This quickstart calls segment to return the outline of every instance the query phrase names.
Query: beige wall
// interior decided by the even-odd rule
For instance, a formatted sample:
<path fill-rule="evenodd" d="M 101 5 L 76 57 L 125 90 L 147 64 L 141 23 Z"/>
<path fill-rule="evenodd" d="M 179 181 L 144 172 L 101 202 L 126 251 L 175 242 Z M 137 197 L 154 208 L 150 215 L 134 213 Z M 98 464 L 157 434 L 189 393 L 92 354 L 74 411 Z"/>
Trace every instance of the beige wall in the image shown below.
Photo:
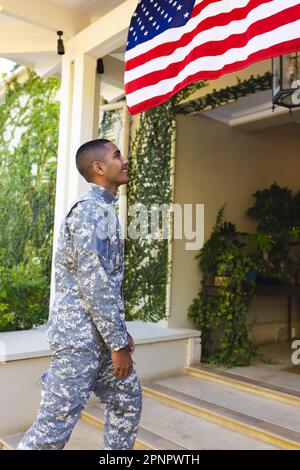
<path fill-rule="evenodd" d="M 41 390 L 38 384 L 41 375 L 49 368 L 50 360 L 50 356 L 30 359 L 11 361 L 0 365 L 0 386 L 1 390 L 0 409 L 0 436 L 11 434 L 18 432 L 25 431 L 35 419 L 41 397 Z"/>
<path fill-rule="evenodd" d="M 255 223 L 244 214 L 253 202 L 252 194 L 257 190 L 269 186 L 275 181 L 280 185 L 286 185 L 296 191 L 300 189 L 300 155 L 299 150 L 300 128 L 298 124 L 291 123 L 250 133 L 231 128 L 224 124 L 203 116 L 180 116 L 177 119 L 176 175 L 175 182 L 175 203 L 205 203 L 205 240 L 210 235 L 218 209 L 226 202 L 225 218 L 237 224 L 239 230 L 251 231 L 255 230 Z M 172 302 L 170 324 L 184 326 L 189 324 L 186 315 L 188 306 L 199 290 L 200 282 L 200 273 L 195 256 L 197 252 L 184 250 L 184 241 L 175 240 L 173 254 Z M 287 299 L 279 297 L 275 299 L 269 298 L 258 298 L 250 313 L 258 313 L 259 319 L 256 334 L 260 342 L 267 342 L 273 339 L 286 339 Z"/>
<path fill-rule="evenodd" d="M 134 355 L 135 367 L 141 381 L 148 381 L 174 375 L 183 375 L 186 366 L 199 363 L 201 355 L 199 338 L 196 331 L 171 332 L 162 327 L 152 325 L 148 326 L 139 322 L 128 322 L 127 326 L 136 341 L 136 349 Z M 42 373 L 49 369 L 50 356 L 9 361 L 4 364 L 0 364 L 0 437 L 18 432 L 23 432 L 29 428 L 36 417 L 41 398 L 41 388 L 38 383 Z M 6 336 L 11 333 L 1 333 Z M 97 400 L 93 395 L 92 400 Z"/>

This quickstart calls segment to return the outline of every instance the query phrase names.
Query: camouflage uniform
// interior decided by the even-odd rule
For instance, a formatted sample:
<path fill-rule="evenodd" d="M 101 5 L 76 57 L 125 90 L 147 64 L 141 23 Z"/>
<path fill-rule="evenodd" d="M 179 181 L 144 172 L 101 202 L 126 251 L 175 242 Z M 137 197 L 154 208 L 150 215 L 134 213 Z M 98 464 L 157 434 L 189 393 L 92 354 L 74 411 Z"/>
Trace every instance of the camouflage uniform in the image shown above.
<path fill-rule="evenodd" d="M 104 437 L 104 449 L 131 449 L 134 444 L 141 412 L 141 387 L 134 369 L 126 378 L 112 376 L 112 368 L 111 352 L 119 350 L 129 344 L 124 317 L 124 306 L 122 288 L 124 269 L 123 241 L 120 236 L 120 228 L 113 204 L 114 198 L 112 194 L 100 186 L 91 183 L 90 190 L 74 204 L 62 224 L 55 260 L 55 270 L 56 292 L 49 323 L 48 340 L 53 353 L 50 369 L 42 377 L 42 400 L 36 421 L 27 432 L 19 445 L 18 449 L 62 449 L 68 440 L 84 406 L 92 392 L 106 405 Z"/>

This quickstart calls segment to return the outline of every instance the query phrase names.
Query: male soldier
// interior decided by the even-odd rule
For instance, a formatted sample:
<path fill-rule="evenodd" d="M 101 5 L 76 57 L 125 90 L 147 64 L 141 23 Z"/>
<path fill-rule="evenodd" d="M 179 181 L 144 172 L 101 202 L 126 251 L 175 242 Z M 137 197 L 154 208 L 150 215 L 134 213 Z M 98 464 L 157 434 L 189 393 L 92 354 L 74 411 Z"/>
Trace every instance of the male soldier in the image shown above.
<path fill-rule="evenodd" d="M 91 185 L 90 189 L 73 205 L 62 223 L 55 260 L 56 294 L 49 322 L 48 337 L 53 356 L 50 368 L 42 377 L 42 399 L 37 418 L 20 443 L 17 449 L 26 450 L 63 449 L 68 440 L 84 406 L 93 392 L 105 405 L 104 450 L 122 449 L 133 449 L 141 413 L 141 387 L 132 362 L 131 354 L 134 349 L 134 341 L 126 331 L 122 286 L 124 265 L 123 260 L 123 242 L 120 236 L 120 228 L 113 204 L 118 186 L 128 182 L 128 162 L 113 143 L 105 139 L 99 139 L 82 144 L 76 155 L 77 170 Z"/>

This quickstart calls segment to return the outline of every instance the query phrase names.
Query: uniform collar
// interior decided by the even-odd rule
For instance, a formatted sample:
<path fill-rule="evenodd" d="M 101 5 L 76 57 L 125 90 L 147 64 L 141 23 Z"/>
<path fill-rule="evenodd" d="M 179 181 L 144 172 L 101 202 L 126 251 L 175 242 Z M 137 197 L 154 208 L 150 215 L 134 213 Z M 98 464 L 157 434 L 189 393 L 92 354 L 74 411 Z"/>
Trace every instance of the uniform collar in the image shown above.
<path fill-rule="evenodd" d="M 105 202 L 110 204 L 114 202 L 116 200 L 115 199 L 114 195 L 103 187 L 94 183 L 90 183 L 90 190 L 96 197 L 104 199 Z"/>

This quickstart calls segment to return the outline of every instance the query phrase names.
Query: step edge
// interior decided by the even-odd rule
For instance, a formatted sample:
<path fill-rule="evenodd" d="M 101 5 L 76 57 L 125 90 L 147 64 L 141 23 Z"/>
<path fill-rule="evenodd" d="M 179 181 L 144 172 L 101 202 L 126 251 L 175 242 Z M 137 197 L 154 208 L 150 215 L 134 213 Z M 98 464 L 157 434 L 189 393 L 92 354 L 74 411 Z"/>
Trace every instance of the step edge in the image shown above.
<path fill-rule="evenodd" d="M 81 413 L 81 418 L 94 425 L 100 429 L 103 429 L 104 425 L 104 421 L 99 417 L 96 416 L 92 414 L 92 410 L 90 412 L 86 410 Z M 188 450 L 188 449 L 179 443 L 166 438 L 160 435 L 155 433 L 146 427 L 144 426 L 139 426 L 140 431 L 155 435 L 157 438 L 161 439 L 170 444 L 173 444 L 180 447 L 183 450 Z M 136 441 L 137 444 L 140 445 L 139 444 L 143 446 L 142 450 L 160 450 L 155 447 L 151 446 L 147 440 L 143 440 L 143 439 L 138 437 Z"/>
<path fill-rule="evenodd" d="M 18 432 L 4 436 L 0 437 L 0 450 L 16 450 L 15 448 L 11 446 L 11 444 L 6 440 L 9 438 L 17 436 L 20 436 L 20 438 L 25 434 Z"/>
<path fill-rule="evenodd" d="M 104 427 L 104 421 L 100 418 L 93 415 L 87 411 L 83 411 L 82 413 L 81 411 L 80 419 L 81 419 L 91 424 L 99 429 L 103 429 Z M 135 448 L 139 450 L 156 450 L 147 443 L 138 438 L 137 437 L 135 444 Z"/>
<path fill-rule="evenodd" d="M 282 436 L 282 434 L 276 433 L 263 429 L 260 427 L 241 422 L 240 420 L 228 417 L 221 413 L 200 407 L 178 399 L 154 390 L 149 387 L 143 386 L 143 392 L 145 396 L 160 401 L 169 406 L 179 409 L 217 424 L 237 431 L 262 441 L 270 443 L 281 448 L 293 450 L 300 450 L 300 443 L 292 439 Z M 232 414 L 238 414 L 233 410 L 227 409 Z M 255 420 L 258 418 L 248 417 Z M 211 405 L 208 401 L 207 405 Z"/>
<path fill-rule="evenodd" d="M 300 407 L 300 395 L 299 397 L 295 394 L 286 391 L 282 391 L 275 388 L 271 386 L 261 385 L 263 383 L 257 380 L 255 384 L 247 381 L 247 379 L 243 380 L 237 379 L 231 376 L 227 376 L 223 373 L 213 372 L 189 367 L 185 369 L 187 370 L 187 375 L 209 380 L 242 390 L 251 393 L 253 393 L 270 398 L 272 398 L 285 403 Z"/>

